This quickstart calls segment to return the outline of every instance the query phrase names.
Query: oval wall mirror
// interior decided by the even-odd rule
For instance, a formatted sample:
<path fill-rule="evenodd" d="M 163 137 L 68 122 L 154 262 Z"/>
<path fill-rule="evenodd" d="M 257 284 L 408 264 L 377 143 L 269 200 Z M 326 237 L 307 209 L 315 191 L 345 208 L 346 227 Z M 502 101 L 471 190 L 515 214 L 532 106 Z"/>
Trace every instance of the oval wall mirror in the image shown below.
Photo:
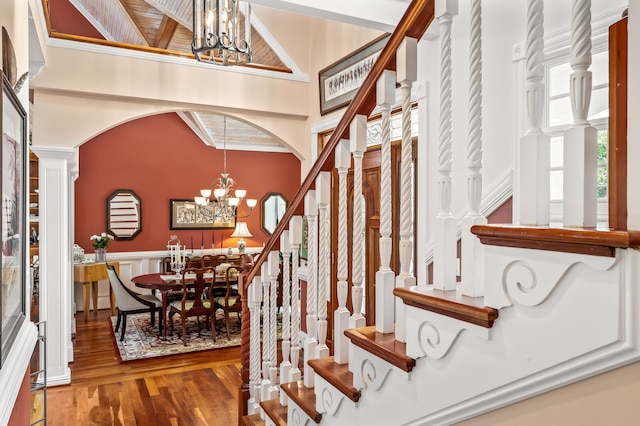
<path fill-rule="evenodd" d="M 141 199 L 134 191 L 120 189 L 113 192 L 107 199 L 106 206 L 107 232 L 111 234 L 118 240 L 124 240 L 133 239 L 141 230 Z"/>
<path fill-rule="evenodd" d="M 285 197 L 279 193 L 269 193 L 261 200 L 261 226 L 264 232 L 268 235 L 272 234 L 287 208 L 288 203 Z"/>

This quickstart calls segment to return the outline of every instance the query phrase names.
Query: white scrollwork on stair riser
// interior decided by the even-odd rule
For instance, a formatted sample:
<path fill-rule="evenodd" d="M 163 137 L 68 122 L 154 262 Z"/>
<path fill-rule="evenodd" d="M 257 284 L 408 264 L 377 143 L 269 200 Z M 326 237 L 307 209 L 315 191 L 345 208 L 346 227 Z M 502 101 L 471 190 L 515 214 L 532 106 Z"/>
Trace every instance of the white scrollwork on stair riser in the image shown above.
<path fill-rule="evenodd" d="M 390 366 L 385 368 L 381 365 L 384 361 L 379 362 L 381 363 L 374 362 L 370 359 L 364 359 L 361 364 L 360 373 L 361 387 L 365 387 L 376 391 L 380 389 L 386 380 L 391 370 Z M 354 382 L 358 378 L 354 377 Z M 356 383 L 353 384 L 359 387 Z"/>
<path fill-rule="evenodd" d="M 417 335 L 418 333 L 418 344 L 421 352 L 421 356 L 427 356 L 435 359 L 439 359 L 445 356 L 448 352 L 457 338 L 464 328 L 465 327 L 460 327 L 455 330 L 444 330 L 440 329 L 434 324 L 430 322 L 423 322 L 418 328 Z M 415 354 L 411 355 L 408 353 L 409 356 L 415 357 Z"/>
<path fill-rule="evenodd" d="M 594 271 L 609 271 L 618 261 L 619 256 L 613 257 L 597 256 L 528 249 L 510 249 L 509 253 L 506 248 L 488 246 L 486 254 L 487 264 L 486 271 L 485 305 L 499 309 L 503 307 L 511 306 L 515 303 L 525 306 L 536 306 L 545 301 L 568 273 L 576 266 L 581 265 Z"/>
<path fill-rule="evenodd" d="M 319 412 L 325 413 L 329 415 L 335 415 L 337 412 L 344 398 L 341 393 L 332 388 L 324 387 L 320 392 L 320 399 L 322 406 L 320 407 L 316 407 Z M 316 386 L 317 391 L 318 386 Z"/>
<path fill-rule="evenodd" d="M 512 303 L 516 303 L 526 306 L 537 306 L 549 297 L 549 296 L 571 269 L 575 266 L 585 263 L 578 261 L 555 264 L 550 262 L 540 263 L 536 264 L 522 260 L 516 260 L 506 265 L 503 274 L 503 288 L 506 295 Z M 612 262 L 595 262 L 584 265 L 596 270 L 606 270 L 616 261 L 612 257 Z"/>
<path fill-rule="evenodd" d="M 288 425 L 301 426 L 306 426 L 310 425 L 315 424 L 301 409 L 294 405 L 290 410 L 287 423 Z"/>

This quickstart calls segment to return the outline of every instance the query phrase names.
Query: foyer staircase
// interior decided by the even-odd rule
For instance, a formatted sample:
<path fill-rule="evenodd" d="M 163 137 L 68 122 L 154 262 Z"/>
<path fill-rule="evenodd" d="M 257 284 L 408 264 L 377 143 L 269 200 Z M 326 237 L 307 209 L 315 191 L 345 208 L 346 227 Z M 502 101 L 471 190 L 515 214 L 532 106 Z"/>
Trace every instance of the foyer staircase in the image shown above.
<path fill-rule="evenodd" d="M 626 176 L 610 173 L 610 230 L 595 229 L 589 200 L 569 201 L 571 211 L 578 211 L 576 222 L 553 228 L 548 226 L 548 194 L 534 184 L 549 174 L 549 164 L 537 164 L 521 179 L 519 191 L 527 196 L 518 225 L 490 225 L 480 212 L 482 152 L 481 127 L 481 1 L 472 0 L 470 29 L 469 214 L 462 219 L 462 283 L 456 280 L 457 219 L 450 212 L 451 166 L 451 23 L 455 13 L 454 1 L 438 4 L 437 13 L 433 0 L 413 0 L 268 242 L 253 267 L 243 274 L 243 386 L 240 404 L 241 423 L 246 425 L 331 424 L 396 425 L 451 424 L 640 359 L 640 331 L 633 318 L 640 308 L 635 267 L 640 257 L 632 248 L 640 246 L 640 233 L 626 229 L 626 218 L 616 209 L 626 209 Z M 439 171 L 440 209 L 434 228 L 433 284 L 418 282 L 412 274 L 413 238 L 411 147 L 411 87 L 417 76 L 417 42 L 436 18 L 438 22 L 441 52 Z M 364 247 L 361 234 L 347 229 L 363 229 L 360 202 L 348 207 L 346 175 L 352 169 L 354 188 L 362 188 L 362 157 L 367 148 L 367 121 L 377 105 L 382 120 L 379 267 L 375 282 L 375 325 L 367 326 L 362 312 Z M 402 97 L 402 159 L 397 176 L 391 176 L 389 126 L 398 83 Z M 536 49 L 542 38 L 542 1 L 531 0 L 527 19 L 531 61 L 542 60 Z M 548 148 L 548 141 L 531 131 L 521 139 L 523 155 Z M 306 299 L 300 300 L 301 275 L 299 253 L 305 231 L 307 236 Z M 626 142 L 625 127 L 613 122 L 609 148 L 620 152 Z M 399 218 L 392 218 L 391 185 L 400 186 Z M 333 232 L 329 219 L 333 190 L 337 190 L 337 224 Z M 543 90 L 534 75 L 528 75 L 528 93 L 535 98 Z M 332 293 L 337 301 L 330 334 L 327 303 Z M 588 122 L 571 130 L 587 141 L 581 146 L 588 147 Z M 276 338 L 277 312 L 282 313 L 282 340 Z M 278 279 L 282 281 L 282 306 L 277 306 Z M 531 124 L 539 123 L 538 111 L 528 111 Z M 584 19 L 580 5 L 573 11 L 575 20 Z M 627 114 L 613 104 L 611 116 Z M 336 168 L 338 179 L 332 186 L 330 168 Z M 624 34 L 611 36 L 614 42 L 626 39 Z M 337 277 L 331 277 L 331 264 L 336 263 Z M 301 333 L 300 321 L 305 320 L 307 333 Z M 390 235 L 396 221 L 399 237 Z M 391 267 L 393 255 L 398 259 L 395 272 Z M 306 318 L 301 318 L 301 303 L 306 306 Z M 331 238 L 338 250 L 333 257 Z M 308 226 L 303 230 L 302 210 Z"/>

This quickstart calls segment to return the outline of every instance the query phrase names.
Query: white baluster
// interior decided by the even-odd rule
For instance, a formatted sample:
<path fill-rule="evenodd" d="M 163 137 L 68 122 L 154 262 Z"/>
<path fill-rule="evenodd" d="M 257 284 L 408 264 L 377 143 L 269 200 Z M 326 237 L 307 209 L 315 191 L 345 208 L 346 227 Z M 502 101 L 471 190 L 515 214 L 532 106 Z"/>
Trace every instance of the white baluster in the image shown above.
<path fill-rule="evenodd" d="M 382 121 L 380 178 L 380 239 L 379 243 L 380 257 L 380 265 L 375 277 L 376 283 L 376 331 L 383 333 L 389 333 L 394 331 L 395 323 L 395 298 L 392 291 L 395 286 L 395 275 L 390 266 L 390 262 L 392 250 L 392 205 L 391 196 L 392 192 L 391 169 L 391 108 L 395 101 L 395 95 L 396 79 L 394 71 L 385 70 L 377 82 L 377 101 L 380 108 Z"/>
<path fill-rule="evenodd" d="M 570 62 L 573 72 L 570 76 L 570 95 L 574 121 L 564 133 L 564 152 L 563 197 L 563 226 L 568 227 L 595 227 L 597 218 L 596 210 L 597 204 L 596 194 L 597 172 L 597 130 L 589 124 L 587 116 L 589 110 L 592 87 L 592 73 L 588 69 L 591 64 L 591 0 L 573 0 L 572 4 L 571 39 L 571 58 Z"/>
<path fill-rule="evenodd" d="M 518 169 L 519 173 L 519 223 L 523 225 L 548 225 L 550 220 L 550 146 L 549 137 L 542 132 L 541 124 L 545 95 L 543 80 L 544 74 L 544 31 L 543 0 L 529 0 L 527 15 L 526 62 L 526 92 L 527 132 L 520 138 L 519 161 Z"/>
<path fill-rule="evenodd" d="M 484 248 L 477 237 L 471 233 L 471 227 L 475 225 L 486 224 L 488 220 L 480 213 L 480 204 L 482 193 L 482 52 L 482 13 L 480 0 L 472 0 L 471 7 L 470 56 L 469 112 L 468 147 L 467 156 L 468 178 L 468 197 L 469 211 L 462 220 L 462 293 L 467 296 L 476 297 L 484 295 Z"/>
<path fill-rule="evenodd" d="M 260 305 L 262 301 L 262 291 L 261 278 L 257 275 L 253 280 L 248 289 L 248 304 L 250 315 L 250 359 L 249 370 L 250 382 L 249 384 L 250 398 L 248 402 L 248 414 L 254 414 L 260 411 L 260 405 L 260 335 Z"/>
<path fill-rule="evenodd" d="M 439 176 L 438 183 L 440 210 L 435 220 L 434 233 L 434 251 L 433 272 L 434 288 L 441 290 L 456 290 L 457 244 L 456 218 L 450 212 L 452 184 L 451 174 L 452 168 L 452 84 L 451 77 L 452 71 L 451 32 L 452 16 L 458 13 L 458 1 L 447 1 L 445 2 L 436 2 L 436 14 L 439 22 L 441 42 L 440 87 L 440 126 L 439 149 Z"/>
<path fill-rule="evenodd" d="M 357 328 L 364 327 L 366 324 L 365 318 L 362 313 L 364 271 L 363 265 L 364 255 L 363 233 L 364 221 L 362 205 L 362 162 L 367 143 L 367 117 L 363 115 L 356 115 L 350 126 L 350 148 L 353 158 L 354 181 L 352 219 L 352 298 L 353 312 L 350 321 L 350 328 Z"/>
<path fill-rule="evenodd" d="M 292 253 L 292 263 L 291 308 L 291 368 L 289 378 L 290 383 L 301 380 L 301 372 L 299 368 L 299 363 L 300 341 L 299 337 L 300 323 L 300 307 L 299 274 L 298 270 L 299 262 L 299 249 L 302 239 L 302 216 L 294 216 L 290 219 L 289 226 L 289 234 Z"/>
<path fill-rule="evenodd" d="M 344 333 L 349 324 L 349 312 L 346 307 L 348 292 L 348 264 L 347 229 L 347 176 L 350 165 L 350 155 L 349 151 L 348 140 L 341 140 L 337 145 L 335 149 L 335 165 L 338 171 L 339 177 L 338 224 L 338 249 L 337 292 L 338 306 L 334 314 L 334 359 L 336 363 L 343 364 L 348 363 L 348 340 Z"/>
<path fill-rule="evenodd" d="M 279 387 L 277 381 L 278 374 L 277 361 L 277 326 L 276 322 L 277 304 L 277 289 L 278 285 L 277 281 L 279 274 L 279 251 L 270 251 L 267 260 L 270 280 L 269 325 L 269 330 L 270 334 L 269 341 L 269 381 L 271 385 L 269 389 L 269 399 L 274 399 L 279 397 Z"/>
<path fill-rule="evenodd" d="M 291 364 L 289 360 L 290 352 L 290 335 L 291 325 L 290 321 L 291 315 L 290 288 L 290 269 L 291 247 L 289 239 L 289 230 L 282 231 L 280 242 L 280 250 L 282 253 L 283 261 L 282 270 L 283 274 L 282 303 L 282 339 L 281 348 L 283 360 L 280 365 L 280 384 L 289 382 Z M 286 406 L 288 402 L 286 392 L 280 392 L 280 399 L 281 405 Z"/>
<path fill-rule="evenodd" d="M 268 262 L 264 262 L 261 268 L 261 277 L 263 293 L 262 298 L 263 305 L 262 306 L 262 371 L 261 394 L 261 400 L 264 401 L 269 400 L 269 389 L 271 385 L 269 372 L 270 366 L 269 351 L 270 345 L 269 341 L 271 334 L 269 329 L 270 325 L 269 319 L 270 306 L 270 294 L 269 290 L 270 286 L 270 282 L 268 266 Z"/>
<path fill-rule="evenodd" d="M 328 328 L 327 317 L 327 310 L 328 292 L 330 285 L 330 231 L 329 214 L 328 210 L 331 197 L 331 176 L 330 172 L 325 171 L 320 173 L 316 179 L 315 192 L 319 213 L 319 222 L 318 279 L 318 315 L 317 332 L 318 344 L 316 348 L 316 358 L 321 358 L 328 357 L 330 353 L 326 340 Z"/>
<path fill-rule="evenodd" d="M 412 84 L 417 78 L 417 40 L 407 37 L 401 44 L 396 54 L 397 77 L 401 85 L 402 99 L 402 130 L 400 184 L 400 240 L 399 244 L 400 264 L 400 273 L 396 278 L 396 288 L 404 288 L 416 285 L 416 280 L 412 273 L 413 237 L 413 201 L 412 186 L 413 172 L 411 129 L 411 90 Z M 397 298 L 395 307 L 396 311 L 395 339 L 403 343 L 406 339 L 405 312 L 405 306 L 402 300 Z"/>
<path fill-rule="evenodd" d="M 316 201 L 315 190 L 310 190 L 305 196 L 305 215 L 307 219 L 308 227 L 308 248 L 307 269 L 308 273 L 306 297 L 307 298 L 306 305 L 307 310 L 306 323 L 307 336 L 304 343 L 304 372 L 303 376 L 305 386 L 310 388 L 314 387 L 315 379 L 315 375 L 313 369 L 308 365 L 308 361 L 316 358 L 316 348 L 318 343 L 316 338 L 317 316 L 316 312 L 317 307 L 317 227 L 318 207 Z"/>

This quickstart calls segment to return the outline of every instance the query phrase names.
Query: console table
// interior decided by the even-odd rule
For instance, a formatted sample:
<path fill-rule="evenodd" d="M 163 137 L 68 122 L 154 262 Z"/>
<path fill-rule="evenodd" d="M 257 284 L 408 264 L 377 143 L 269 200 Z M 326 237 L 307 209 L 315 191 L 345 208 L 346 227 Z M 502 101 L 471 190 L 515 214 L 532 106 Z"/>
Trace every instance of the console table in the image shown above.
<path fill-rule="evenodd" d="M 108 280 L 109 278 L 107 273 L 106 264 L 102 263 L 78 263 L 74 264 L 74 282 L 83 283 L 84 303 L 84 318 L 87 322 L 91 305 L 91 300 L 93 303 L 93 309 L 97 311 L 98 287 L 98 281 L 103 280 Z M 111 315 L 115 316 L 115 297 L 109 285 Z M 109 262 L 114 266 L 117 273 L 119 274 L 119 262 Z"/>

